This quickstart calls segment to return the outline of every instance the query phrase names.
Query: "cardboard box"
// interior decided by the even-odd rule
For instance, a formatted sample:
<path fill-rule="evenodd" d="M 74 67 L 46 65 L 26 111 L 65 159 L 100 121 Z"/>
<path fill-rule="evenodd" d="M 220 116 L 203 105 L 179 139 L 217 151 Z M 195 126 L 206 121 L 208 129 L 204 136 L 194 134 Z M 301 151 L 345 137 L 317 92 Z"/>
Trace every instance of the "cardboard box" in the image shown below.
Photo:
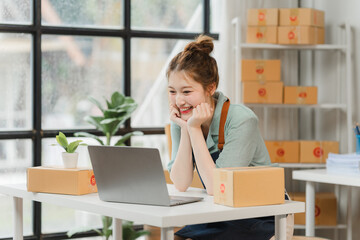
<path fill-rule="evenodd" d="M 317 87 L 313 87 L 293 86 L 285 86 L 284 89 L 284 104 L 317 104 Z"/>
<path fill-rule="evenodd" d="M 281 44 L 323 44 L 325 43 L 324 34 L 324 30 L 325 29 L 316 27 L 308 26 L 280 26 L 282 27 L 278 27 L 278 43 Z"/>
<path fill-rule="evenodd" d="M 324 11 L 308 8 L 284 8 L 279 10 L 279 25 L 282 26 L 311 26 L 324 27 L 325 17 Z"/>
<path fill-rule="evenodd" d="M 280 81 L 281 79 L 281 64 L 280 60 L 276 59 L 277 60 L 242 60 L 242 66 L 241 70 L 242 72 L 241 81 L 256 81 L 260 82 L 271 81 Z"/>
<path fill-rule="evenodd" d="M 252 26 L 248 26 L 247 31 L 247 43 L 267 43 L 276 44 L 277 42 L 277 35 L 278 35 L 276 26 Z"/>
<path fill-rule="evenodd" d="M 220 204 L 233 207 L 243 207 L 265 205 L 280 204 L 284 203 L 284 168 L 264 167 L 241 167 L 239 168 L 218 168 L 214 169 L 214 174 L 213 178 L 214 184 L 214 203 Z"/>
<path fill-rule="evenodd" d="M 339 153 L 339 142 L 335 141 L 300 141 L 300 162 L 303 163 L 325 163 L 329 153 Z"/>
<path fill-rule="evenodd" d="M 44 167 L 32 167 L 27 169 L 27 190 L 31 192 L 53 193 L 75 195 L 80 195 L 97 192 L 97 188 L 93 170 L 89 169 L 69 169 L 50 167 Z"/>
<path fill-rule="evenodd" d="M 267 82 L 263 84 L 262 84 L 255 82 L 243 82 L 242 88 L 243 100 L 244 103 L 260 103 L 277 104 L 281 104 L 283 101 L 283 82 Z"/>
<path fill-rule="evenodd" d="M 248 20 L 248 26 L 277 26 L 278 24 L 278 9 L 276 8 L 269 8 L 267 9 L 248 9 L 247 22 Z"/>
<path fill-rule="evenodd" d="M 272 163 L 298 163 L 299 161 L 299 141 L 265 141 L 266 146 Z"/>
<path fill-rule="evenodd" d="M 334 193 L 326 192 L 321 193 L 316 193 L 315 200 L 315 225 L 329 226 L 333 226 L 337 225 L 337 202 L 336 197 Z M 306 221 L 305 220 L 305 212 L 303 213 L 296 213 L 294 216 L 294 224 L 305 225 Z M 306 198 L 305 193 L 298 192 L 294 193 L 289 193 L 291 199 L 295 201 L 300 201 L 305 202 Z"/>

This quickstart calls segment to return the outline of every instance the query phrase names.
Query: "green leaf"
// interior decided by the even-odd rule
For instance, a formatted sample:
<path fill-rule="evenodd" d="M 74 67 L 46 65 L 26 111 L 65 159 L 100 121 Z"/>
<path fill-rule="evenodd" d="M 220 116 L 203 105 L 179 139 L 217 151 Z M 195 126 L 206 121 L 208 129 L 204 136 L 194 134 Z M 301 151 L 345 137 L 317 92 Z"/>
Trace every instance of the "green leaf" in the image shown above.
<path fill-rule="evenodd" d="M 124 103 L 125 99 L 125 96 L 122 94 L 116 91 L 116 92 L 113 93 L 111 97 L 111 102 L 113 107 L 116 106 L 118 106 Z"/>
<path fill-rule="evenodd" d="M 89 100 L 94 104 L 103 112 L 104 112 L 104 109 L 100 103 L 101 102 L 99 102 L 95 99 L 93 97 L 89 97 Z"/>
<path fill-rule="evenodd" d="M 96 140 L 102 145 L 104 145 L 103 141 L 97 136 L 86 132 L 78 132 L 74 133 L 74 136 L 77 137 L 87 137 L 92 138 Z"/>
<path fill-rule="evenodd" d="M 78 140 L 73 142 L 72 142 L 68 145 L 67 152 L 70 153 L 74 153 L 82 140 Z"/>
<path fill-rule="evenodd" d="M 109 119 L 105 119 L 100 122 L 100 124 L 105 124 L 103 125 L 107 124 L 110 124 L 116 121 L 118 121 L 118 119 L 116 118 L 107 118 Z"/>
<path fill-rule="evenodd" d="M 104 119 L 104 117 L 96 116 L 87 116 L 83 119 L 89 123 L 96 127 L 96 129 L 100 130 L 101 131 L 102 131 L 105 135 L 106 131 L 103 125 L 99 123 Z"/>
<path fill-rule="evenodd" d="M 60 146 L 64 148 L 66 150 L 67 150 L 68 144 L 68 142 L 66 137 L 62 132 L 58 132 L 60 133 L 56 136 L 56 139 Z"/>
<path fill-rule="evenodd" d="M 108 109 L 110 109 L 115 108 L 112 106 L 112 102 L 111 104 L 107 99 L 106 101 Z"/>
<path fill-rule="evenodd" d="M 133 131 L 135 132 L 131 132 L 126 134 L 120 139 L 116 142 L 114 146 L 124 146 L 126 141 L 131 137 L 134 136 L 142 136 L 143 134 L 143 132 L 139 131 Z"/>
<path fill-rule="evenodd" d="M 112 219 L 111 217 L 103 216 L 102 217 L 103 229 L 109 229 L 111 227 L 112 223 Z"/>
<path fill-rule="evenodd" d="M 141 236 L 146 235 L 150 235 L 150 231 L 144 230 L 139 230 L 141 231 L 137 231 L 135 234 L 135 239 L 139 238 Z"/>

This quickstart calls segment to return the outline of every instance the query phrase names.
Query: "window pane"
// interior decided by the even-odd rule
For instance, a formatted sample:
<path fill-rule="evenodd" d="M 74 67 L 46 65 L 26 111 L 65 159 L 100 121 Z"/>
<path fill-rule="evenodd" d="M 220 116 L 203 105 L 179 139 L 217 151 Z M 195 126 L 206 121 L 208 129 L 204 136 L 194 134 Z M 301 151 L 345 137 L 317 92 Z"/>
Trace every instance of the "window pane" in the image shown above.
<path fill-rule="evenodd" d="M 8 130 L 31 129 L 32 121 L 32 96 L 31 73 L 30 67 L 31 63 L 31 36 L 28 34 L 16 34 L 0 33 L 0 94 L 2 101 L 0 101 L 0 131 Z"/>
<path fill-rule="evenodd" d="M 104 105 L 103 97 L 109 99 L 113 91 L 118 91 L 122 92 L 123 78 L 123 40 L 119 38 L 103 37 L 84 37 L 62 36 L 43 36 L 42 41 L 42 115 L 42 125 L 44 129 L 92 128 L 92 126 L 84 121 L 84 116 L 89 115 L 98 115 L 99 111 L 88 99 L 88 96 L 94 97 Z"/>
<path fill-rule="evenodd" d="M 0 23 L 13 24 L 30 24 L 31 20 L 31 12 L 33 1 L 31 0 L 0 0 Z"/>
<path fill-rule="evenodd" d="M 212 32 L 219 33 L 220 31 L 221 16 L 222 12 L 222 7 L 224 3 L 224 1 L 220 0 L 211 0 L 210 3 L 210 31 Z"/>
<path fill-rule="evenodd" d="M 132 127 L 164 127 L 169 121 L 166 70 L 167 66 L 170 61 L 178 52 L 182 51 L 185 45 L 188 41 L 179 40 L 157 39 L 140 39 L 133 39 L 131 45 L 132 57 L 131 62 L 132 90 L 131 95 L 139 105 L 133 115 L 132 122 Z"/>
<path fill-rule="evenodd" d="M 180 31 L 197 32 L 202 30 L 203 22 L 203 7 L 202 0 L 145 0 L 147 1 L 139 0 L 131 0 L 131 20 L 132 28 L 137 29 L 153 30 Z"/>
<path fill-rule="evenodd" d="M 94 27 L 123 28 L 123 5 L 122 0 L 68 0 L 64 1 L 54 0 L 42 0 L 42 23 L 45 25 L 68 26 Z"/>
<path fill-rule="evenodd" d="M 32 165 L 32 144 L 31 140 L 0 140 L 0 184 L 13 184 L 26 183 L 26 169 Z M 9 237 L 13 235 L 13 218 L 13 200 L 9 196 L 1 195 L 0 193 L 0 238 Z M 24 235 L 32 235 L 32 201 L 23 201 L 24 219 Z"/>
<path fill-rule="evenodd" d="M 131 138 L 131 145 L 135 147 L 144 147 L 155 148 L 159 149 L 160 154 L 163 166 L 165 170 L 169 161 L 170 161 L 169 152 L 167 139 L 165 135 L 144 135 L 142 136 L 135 136 Z"/>
<path fill-rule="evenodd" d="M 43 233 L 49 233 L 67 231 L 87 226 L 96 228 L 100 228 L 102 224 L 101 219 L 99 215 L 67 208 L 49 204 L 43 204 L 42 213 L 42 229 Z M 52 144 L 57 144 L 55 137 L 42 140 L 42 166 L 62 166 L 62 162 L 61 153 L 65 151 L 59 146 L 52 146 Z M 88 152 L 86 146 L 79 146 L 77 150 L 75 151 L 79 153 L 78 167 L 83 168 L 91 168 L 91 165 Z M 67 141 L 71 142 L 77 140 L 83 140 L 84 143 L 91 145 L 99 145 L 95 140 L 87 138 L 77 138 L 69 137 Z"/>

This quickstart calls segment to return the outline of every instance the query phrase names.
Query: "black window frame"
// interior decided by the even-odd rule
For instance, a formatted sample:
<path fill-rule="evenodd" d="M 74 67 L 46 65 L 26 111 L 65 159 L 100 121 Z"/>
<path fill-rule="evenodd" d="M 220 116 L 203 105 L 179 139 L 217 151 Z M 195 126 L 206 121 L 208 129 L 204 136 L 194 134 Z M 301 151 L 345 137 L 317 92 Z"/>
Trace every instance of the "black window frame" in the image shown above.
<path fill-rule="evenodd" d="M 54 35 L 66 35 L 108 37 L 118 37 L 123 39 L 124 45 L 123 62 L 124 66 L 123 87 L 125 96 L 131 96 L 131 38 L 182 39 L 192 40 L 200 34 L 205 34 L 219 40 L 219 34 L 210 32 L 210 0 L 203 0 L 203 24 L 201 32 L 161 31 L 141 31 L 131 29 L 131 0 L 123 0 L 124 10 L 123 14 L 124 25 L 124 29 L 91 28 L 52 26 L 41 26 L 41 0 L 33 0 L 32 5 L 32 24 L 28 25 L 14 24 L 0 24 L 0 33 L 24 33 L 32 36 L 32 91 L 33 95 L 32 104 L 33 109 L 32 130 L 24 131 L 0 131 L 0 140 L 28 139 L 32 139 L 32 147 L 33 151 L 32 158 L 32 166 L 41 166 L 42 139 L 55 137 L 58 132 L 62 131 L 68 136 L 73 136 L 74 132 L 85 131 L 100 136 L 104 135 L 100 131 L 93 129 L 70 129 L 64 130 L 60 129 L 52 130 L 42 130 L 41 119 L 42 115 L 41 110 L 42 99 L 41 92 L 41 38 L 43 34 Z M 37 202 L 33 202 L 33 235 L 24 237 L 27 239 L 64 239 L 68 238 L 65 232 L 61 232 L 46 234 L 42 234 L 41 229 L 41 203 Z M 122 128 L 115 135 L 123 135 L 131 131 L 142 131 L 146 135 L 165 134 L 164 128 L 155 127 L 151 128 L 132 128 L 129 119 Z M 95 232 L 88 232 L 90 233 L 76 234 L 76 238 L 95 236 L 99 235 Z M 1 239 L 12 239 L 10 238 L 0 238 Z"/>

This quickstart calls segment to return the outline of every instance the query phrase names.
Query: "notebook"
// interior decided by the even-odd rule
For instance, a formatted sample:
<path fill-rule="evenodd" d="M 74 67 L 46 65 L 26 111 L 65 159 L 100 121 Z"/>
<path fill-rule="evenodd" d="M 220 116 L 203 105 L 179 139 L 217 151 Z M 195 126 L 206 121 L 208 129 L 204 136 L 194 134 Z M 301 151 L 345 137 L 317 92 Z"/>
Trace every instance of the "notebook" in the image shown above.
<path fill-rule="evenodd" d="M 93 168 L 100 199 L 104 201 L 127 203 L 166 206 L 172 206 L 195 202 L 204 199 L 200 197 L 189 197 L 169 196 L 162 165 L 159 150 L 154 148 L 125 147 L 109 146 L 88 146 L 91 161 Z"/>

